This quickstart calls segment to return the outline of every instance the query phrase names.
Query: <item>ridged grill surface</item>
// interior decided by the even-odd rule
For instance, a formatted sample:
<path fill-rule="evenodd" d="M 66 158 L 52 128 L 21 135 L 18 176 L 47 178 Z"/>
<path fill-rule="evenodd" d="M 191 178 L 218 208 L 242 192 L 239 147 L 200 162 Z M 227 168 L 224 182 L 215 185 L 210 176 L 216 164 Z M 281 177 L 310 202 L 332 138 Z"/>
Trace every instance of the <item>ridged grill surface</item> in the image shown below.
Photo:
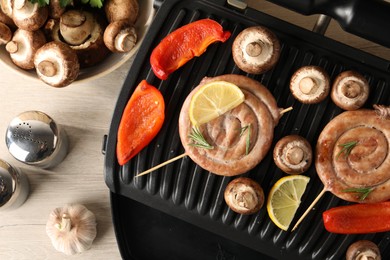
<path fill-rule="evenodd" d="M 276 227 L 269 218 L 264 206 L 258 214 L 247 216 L 236 214 L 227 207 L 223 198 L 224 189 L 232 178 L 217 176 L 202 169 L 187 157 L 170 164 L 144 177 L 134 178 L 135 174 L 174 157 L 184 152 L 178 133 L 178 119 L 181 106 L 188 93 L 206 76 L 213 76 L 225 74 L 245 74 L 235 65 L 231 55 L 231 44 L 237 34 L 245 28 L 257 24 L 266 26 L 276 33 L 282 44 L 282 50 L 278 64 L 273 70 L 259 76 L 247 75 L 259 81 L 269 88 L 275 97 L 280 108 L 293 106 L 294 110 L 284 115 L 275 129 L 274 143 L 285 135 L 296 134 L 306 137 L 313 147 L 322 129 L 335 116 L 342 112 L 329 98 L 319 104 L 313 105 L 305 105 L 294 99 L 288 87 L 291 75 L 299 68 L 305 65 L 318 65 L 326 70 L 332 80 L 341 72 L 348 69 L 353 69 L 361 73 L 368 79 L 371 89 L 371 94 L 365 107 L 370 108 L 374 104 L 390 105 L 390 74 L 388 62 L 361 52 L 250 9 L 243 14 L 218 5 L 201 1 L 167 1 L 160 10 L 136 58 L 123 87 L 114 115 L 108 139 L 106 157 L 106 182 L 111 191 L 136 200 L 149 206 L 163 211 L 276 258 L 287 259 L 343 259 L 347 247 L 356 239 L 368 239 L 376 242 L 383 253 L 382 259 L 390 259 L 390 232 L 364 235 L 337 235 L 327 232 L 323 226 L 321 213 L 325 210 L 338 205 L 348 204 L 329 193 L 323 197 L 295 232 L 285 232 Z M 147 148 L 122 168 L 117 165 L 115 156 L 116 132 L 123 109 L 134 88 L 142 79 L 159 88 L 165 97 L 166 107 L 166 118 L 162 130 Z M 175 29 L 192 21 L 207 17 L 215 19 L 233 34 L 227 42 L 214 44 L 200 57 L 192 60 L 170 76 L 168 80 L 161 81 L 153 75 L 149 62 L 149 57 L 152 50 L 163 37 Z M 270 151 L 265 159 L 255 168 L 244 175 L 254 179 L 260 183 L 266 194 L 277 180 L 285 175 L 275 165 Z M 311 178 L 296 217 L 301 215 L 323 187 L 313 165 L 306 174 Z"/>

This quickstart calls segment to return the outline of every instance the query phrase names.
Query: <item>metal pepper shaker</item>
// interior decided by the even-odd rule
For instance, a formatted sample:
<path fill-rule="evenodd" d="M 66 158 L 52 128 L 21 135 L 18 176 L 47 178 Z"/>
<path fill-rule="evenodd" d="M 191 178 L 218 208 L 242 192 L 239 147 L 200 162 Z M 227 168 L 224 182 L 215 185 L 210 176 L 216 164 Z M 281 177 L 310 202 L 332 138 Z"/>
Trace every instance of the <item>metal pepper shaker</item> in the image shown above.
<path fill-rule="evenodd" d="M 55 123 L 55 122 L 51 117 L 44 113 L 39 111 L 27 111 L 20 114 L 11 121 L 6 132 L 6 142 L 9 152 L 18 160 L 24 163 L 44 168 L 54 167 L 64 159 L 67 154 L 68 148 L 68 139 L 64 129 Z"/>
<path fill-rule="evenodd" d="M 6 162 L 0 159 L 0 210 L 6 210 L 15 209 L 22 205 L 28 197 L 29 191 L 29 183 L 26 175 Z"/>

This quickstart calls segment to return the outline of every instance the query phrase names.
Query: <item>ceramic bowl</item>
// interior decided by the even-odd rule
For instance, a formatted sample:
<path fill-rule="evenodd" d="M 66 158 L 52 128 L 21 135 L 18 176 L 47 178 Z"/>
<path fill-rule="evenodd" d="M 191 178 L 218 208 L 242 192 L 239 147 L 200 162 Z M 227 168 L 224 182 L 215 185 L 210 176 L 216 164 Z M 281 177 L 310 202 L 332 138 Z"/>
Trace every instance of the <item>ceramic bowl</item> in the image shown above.
<path fill-rule="evenodd" d="M 137 20 L 135 25 L 137 33 L 137 42 L 134 48 L 130 52 L 126 53 L 112 53 L 104 60 L 98 64 L 89 68 L 85 68 L 81 70 L 79 76 L 73 83 L 80 82 L 98 78 L 104 76 L 117 69 L 132 57 L 138 50 L 141 43 L 144 38 L 153 18 L 155 11 L 153 7 L 153 0 L 139 0 L 139 16 Z M 39 80 L 35 70 L 24 70 L 18 67 L 14 64 L 10 58 L 8 53 L 5 49 L 4 45 L 0 47 L 0 64 L 9 68 L 17 74 L 28 78 L 33 79 Z"/>

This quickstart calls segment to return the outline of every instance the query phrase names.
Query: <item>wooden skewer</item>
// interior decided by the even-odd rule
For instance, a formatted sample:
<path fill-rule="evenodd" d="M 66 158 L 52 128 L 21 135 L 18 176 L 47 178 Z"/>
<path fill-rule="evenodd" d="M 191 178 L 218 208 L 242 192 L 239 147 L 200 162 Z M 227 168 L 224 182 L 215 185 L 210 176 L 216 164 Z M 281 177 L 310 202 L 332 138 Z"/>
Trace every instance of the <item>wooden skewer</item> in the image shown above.
<path fill-rule="evenodd" d="M 303 214 L 298 220 L 292 229 L 291 232 L 293 232 L 303 220 L 308 214 L 310 211 L 321 198 L 325 193 L 328 190 L 324 187 L 322 191 L 319 194 L 314 200 L 311 204 Z"/>
<path fill-rule="evenodd" d="M 160 164 L 153 167 L 147 170 L 136 175 L 135 177 L 139 177 L 147 174 L 168 164 L 184 157 L 188 155 L 185 153 L 182 154 L 177 156 Z M 293 108 L 294 107 L 289 107 L 280 111 L 280 115 L 282 115 L 287 112 L 291 111 Z"/>
<path fill-rule="evenodd" d="M 291 105 L 290 107 L 283 109 L 280 111 L 280 115 L 286 114 L 285 113 L 290 111 L 294 109 L 293 108 Z"/>
<path fill-rule="evenodd" d="M 151 172 L 164 166 L 168 164 L 184 157 L 188 155 L 186 153 L 182 153 L 184 154 L 179 155 L 164 162 L 149 169 L 143 172 L 142 172 L 135 176 L 135 177 L 139 177 L 143 175 L 145 175 Z"/>

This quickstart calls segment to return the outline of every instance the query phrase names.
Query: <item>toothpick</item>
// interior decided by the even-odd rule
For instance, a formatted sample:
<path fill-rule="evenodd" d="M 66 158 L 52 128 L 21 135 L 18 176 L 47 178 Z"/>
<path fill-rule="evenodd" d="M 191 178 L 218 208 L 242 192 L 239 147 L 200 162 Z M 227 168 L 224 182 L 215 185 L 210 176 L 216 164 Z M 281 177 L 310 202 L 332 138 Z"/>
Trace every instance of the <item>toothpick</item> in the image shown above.
<path fill-rule="evenodd" d="M 293 107 L 290 106 L 290 107 L 283 109 L 280 111 L 280 115 L 284 115 L 283 114 L 292 110 L 293 110 Z"/>
<path fill-rule="evenodd" d="M 311 204 L 303 214 L 298 220 L 292 229 L 291 232 L 293 232 L 303 220 L 305 218 L 315 205 L 325 193 L 328 190 L 324 187 L 322 191 L 319 194 L 314 200 Z"/>
<path fill-rule="evenodd" d="M 149 169 L 143 172 L 142 172 L 135 176 L 135 177 L 139 177 L 143 175 L 145 175 L 151 172 L 164 166 L 168 164 L 184 157 L 188 155 L 185 153 L 182 154 L 177 156 L 164 162 Z"/>

